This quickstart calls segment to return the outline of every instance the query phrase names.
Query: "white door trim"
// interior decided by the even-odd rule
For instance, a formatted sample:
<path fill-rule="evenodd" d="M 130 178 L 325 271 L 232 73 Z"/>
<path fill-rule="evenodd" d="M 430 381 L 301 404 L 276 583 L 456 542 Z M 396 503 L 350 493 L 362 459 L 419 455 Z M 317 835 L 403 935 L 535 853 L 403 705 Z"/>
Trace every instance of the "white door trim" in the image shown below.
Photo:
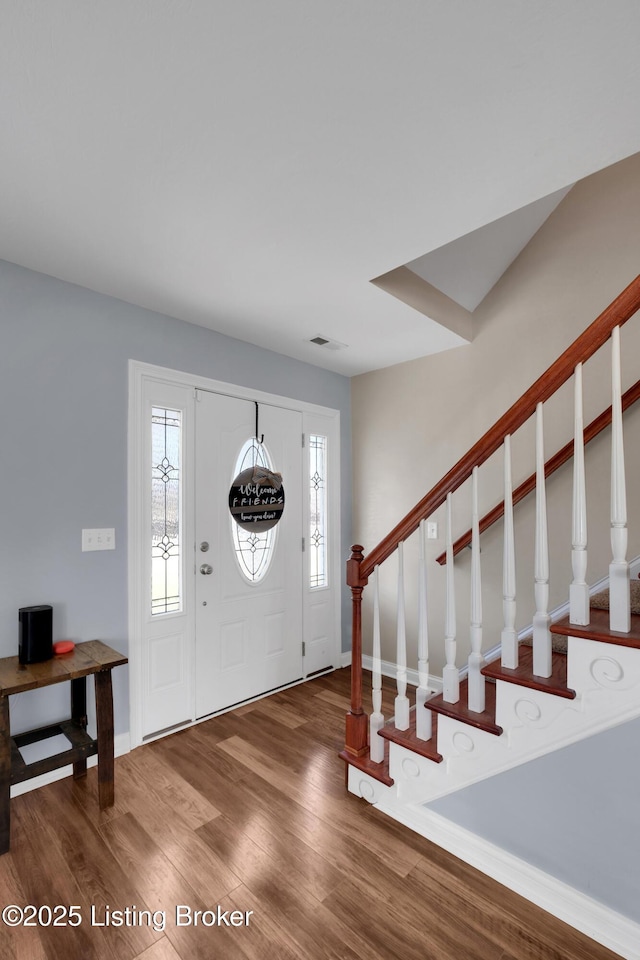
<path fill-rule="evenodd" d="M 143 626 L 146 616 L 146 596 L 142 588 L 140 571 L 145 569 L 147 544 L 146 539 L 147 521 L 144 495 L 146 451 L 141 439 L 147 429 L 143 416 L 143 394 L 147 385 L 155 381 L 160 388 L 179 387 L 192 389 L 195 406 L 195 389 L 202 390 L 275 405 L 303 413 L 303 431 L 308 433 L 306 420 L 322 417 L 333 430 L 333 454 L 329 463 L 329 482 L 331 489 L 329 505 L 329 529 L 334 532 L 330 542 L 329 568 L 336 584 L 333 600 L 334 647 L 332 666 L 339 667 L 341 655 L 340 604 L 341 564 L 340 541 L 340 414 L 337 410 L 306 402 L 130 359 L 129 365 L 128 456 L 128 592 L 130 720 L 131 748 L 143 743 L 143 707 L 145 692 L 145 665 L 143 661 Z M 195 536 L 193 506 L 193 468 L 192 427 L 188 427 L 185 451 L 186 475 L 184 479 L 186 542 L 193 544 Z M 306 590 L 303 599 L 305 620 L 310 591 Z M 193 609 L 187 611 L 193 636 Z M 188 602 L 192 604 L 193 590 L 187 592 Z M 193 656 L 190 671 L 195 669 Z"/>

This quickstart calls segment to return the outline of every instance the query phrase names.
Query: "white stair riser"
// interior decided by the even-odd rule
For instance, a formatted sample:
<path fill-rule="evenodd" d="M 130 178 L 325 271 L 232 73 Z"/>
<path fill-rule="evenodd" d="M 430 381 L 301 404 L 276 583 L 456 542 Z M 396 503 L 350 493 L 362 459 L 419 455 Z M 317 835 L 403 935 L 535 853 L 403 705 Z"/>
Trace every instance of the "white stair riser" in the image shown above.
<path fill-rule="evenodd" d="M 374 778 L 367 775 L 351 765 L 348 765 L 348 791 L 372 804 L 376 804 L 390 794 L 395 794 L 395 788 L 386 786 Z"/>
<path fill-rule="evenodd" d="M 590 705 L 600 701 L 617 703 L 621 695 L 631 693 L 636 700 L 640 683 L 640 650 L 581 638 L 568 637 L 568 686 L 579 691 Z"/>
<path fill-rule="evenodd" d="M 498 680 L 496 695 L 496 723 L 505 730 L 504 736 L 511 740 L 513 734 L 519 731 L 538 730 L 546 729 L 554 725 L 567 710 L 578 711 L 582 709 L 581 701 L 577 698 L 572 700 L 548 694 L 548 693 Z"/>
<path fill-rule="evenodd" d="M 409 762 L 393 764 L 399 775 L 395 778 L 398 798 L 410 803 L 425 802 L 455 791 L 462 787 L 490 776 L 499 770 L 508 768 L 513 762 L 506 737 L 491 734 L 445 716 L 438 716 L 438 751 L 444 758 L 442 763 L 437 765 L 426 760 L 420 766 L 420 775 L 406 777 L 405 772 Z M 390 755 L 395 760 L 396 751 L 402 750 L 406 756 L 416 756 L 393 743 Z"/>

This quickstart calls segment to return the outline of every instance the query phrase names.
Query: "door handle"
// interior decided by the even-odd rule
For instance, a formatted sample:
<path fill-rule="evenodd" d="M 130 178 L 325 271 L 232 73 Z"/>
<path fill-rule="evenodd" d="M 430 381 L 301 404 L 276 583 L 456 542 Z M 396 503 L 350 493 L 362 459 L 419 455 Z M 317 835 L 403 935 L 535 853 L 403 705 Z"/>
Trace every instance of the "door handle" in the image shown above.
<path fill-rule="evenodd" d="M 213 569 L 211 565 L 205 563 L 200 566 L 200 570 L 201 574 L 206 575 L 211 575 L 213 571 Z"/>

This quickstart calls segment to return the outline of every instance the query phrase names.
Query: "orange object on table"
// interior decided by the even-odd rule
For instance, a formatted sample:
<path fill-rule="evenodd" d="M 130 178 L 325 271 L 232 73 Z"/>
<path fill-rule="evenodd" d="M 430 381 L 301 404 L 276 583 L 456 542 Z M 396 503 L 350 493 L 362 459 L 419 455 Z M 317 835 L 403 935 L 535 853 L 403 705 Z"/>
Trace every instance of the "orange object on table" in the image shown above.
<path fill-rule="evenodd" d="M 53 643 L 53 651 L 54 655 L 58 655 L 65 654 L 70 652 L 74 649 L 75 645 L 74 641 L 68 640 L 61 640 Z"/>

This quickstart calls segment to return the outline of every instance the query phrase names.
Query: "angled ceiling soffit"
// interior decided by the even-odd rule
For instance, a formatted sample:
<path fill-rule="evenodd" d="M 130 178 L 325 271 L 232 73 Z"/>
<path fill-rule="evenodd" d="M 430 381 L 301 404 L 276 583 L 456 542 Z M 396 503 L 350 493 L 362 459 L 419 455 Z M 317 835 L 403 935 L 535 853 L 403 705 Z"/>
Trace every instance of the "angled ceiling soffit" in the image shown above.
<path fill-rule="evenodd" d="M 420 277 L 405 266 L 400 266 L 372 280 L 373 284 L 469 342 L 473 339 L 472 313 L 427 281 Z"/>

